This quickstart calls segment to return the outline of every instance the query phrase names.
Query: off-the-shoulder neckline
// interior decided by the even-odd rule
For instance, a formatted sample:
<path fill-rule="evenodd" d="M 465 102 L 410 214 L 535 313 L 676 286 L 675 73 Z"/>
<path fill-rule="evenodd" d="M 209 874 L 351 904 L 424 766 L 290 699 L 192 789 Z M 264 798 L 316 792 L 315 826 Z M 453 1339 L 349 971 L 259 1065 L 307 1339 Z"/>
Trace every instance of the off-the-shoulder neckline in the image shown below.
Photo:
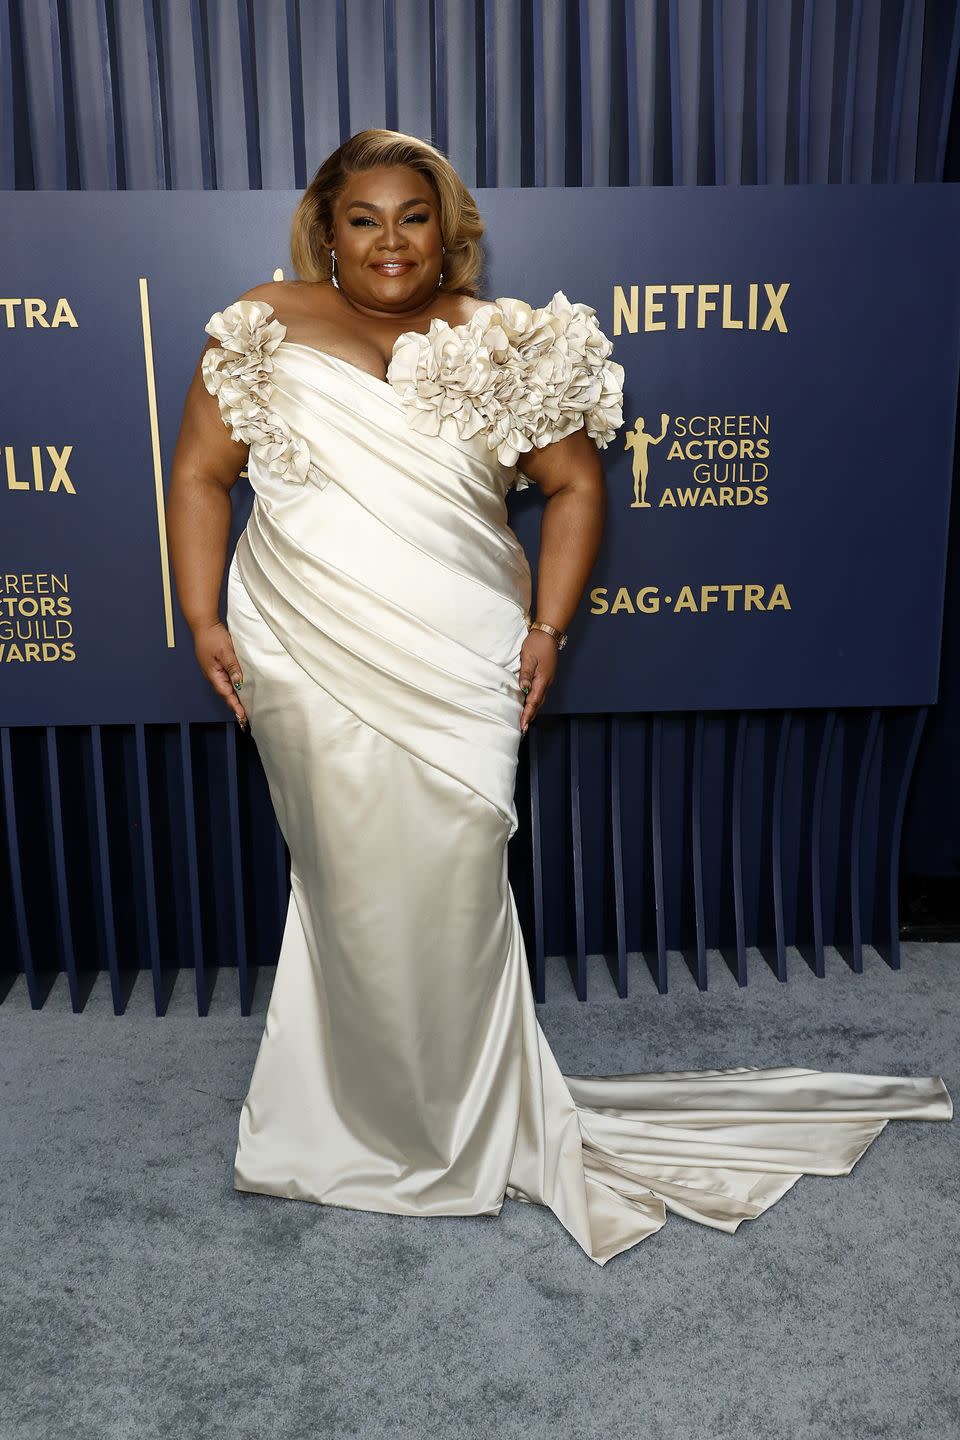
<path fill-rule="evenodd" d="M 439 327 L 452 333 L 464 332 L 474 324 L 478 315 L 486 308 L 497 309 L 496 300 L 489 300 L 478 306 L 466 321 L 453 324 L 438 316 L 432 317 L 426 331 L 409 330 L 400 333 L 395 340 L 387 366 L 387 378 L 382 378 L 348 360 L 306 342 L 287 339 L 288 326 L 276 315 L 275 307 L 268 301 L 253 302 L 269 309 L 268 321 L 272 316 L 276 323 L 282 327 L 284 334 L 276 349 L 292 347 L 308 351 L 321 358 L 344 366 L 361 376 L 367 377 L 380 388 L 396 396 L 389 378 L 389 370 L 401 341 L 414 334 L 425 338 L 430 332 L 430 328 L 436 323 Z"/>
<path fill-rule="evenodd" d="M 285 349 L 299 349 L 310 353 L 321 360 L 327 361 L 336 366 L 342 366 L 359 377 L 365 378 L 399 404 L 403 403 L 388 379 L 384 379 L 344 358 L 322 350 L 305 342 L 291 341 L 283 338 L 276 347 L 275 355 Z"/>

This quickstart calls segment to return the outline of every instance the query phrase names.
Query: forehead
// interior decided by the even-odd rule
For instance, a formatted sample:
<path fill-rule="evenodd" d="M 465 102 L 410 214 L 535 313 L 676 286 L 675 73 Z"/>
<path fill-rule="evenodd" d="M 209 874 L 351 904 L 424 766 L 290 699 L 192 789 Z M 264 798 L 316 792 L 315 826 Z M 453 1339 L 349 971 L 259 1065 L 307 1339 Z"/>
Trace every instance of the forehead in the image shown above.
<path fill-rule="evenodd" d="M 353 202 L 367 202 L 373 207 L 390 208 L 413 202 L 434 203 L 432 189 L 427 179 L 412 167 L 404 165 L 384 166 L 349 176 L 339 197 L 339 206 L 344 207 Z"/>

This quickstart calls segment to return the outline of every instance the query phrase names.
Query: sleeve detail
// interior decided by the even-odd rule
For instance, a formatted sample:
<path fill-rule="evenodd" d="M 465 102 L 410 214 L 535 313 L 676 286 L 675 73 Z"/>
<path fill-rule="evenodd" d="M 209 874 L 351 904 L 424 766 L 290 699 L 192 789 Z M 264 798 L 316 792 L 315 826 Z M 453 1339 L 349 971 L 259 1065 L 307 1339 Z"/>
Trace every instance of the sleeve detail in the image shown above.
<path fill-rule="evenodd" d="M 286 326 L 271 317 L 275 311 L 268 302 L 239 300 L 212 315 L 204 330 L 219 341 L 219 346 L 207 348 L 202 357 L 202 377 L 206 390 L 217 398 L 221 417 L 235 441 L 248 445 L 269 474 L 300 485 L 310 479 L 321 488 L 329 481 L 313 464 L 305 441 L 291 432 L 284 419 L 271 407 L 273 355 L 286 333 Z"/>
<path fill-rule="evenodd" d="M 444 419 L 452 415 L 462 439 L 486 430 L 488 444 L 505 467 L 514 466 L 520 454 L 549 444 L 583 427 L 599 448 L 605 449 L 623 423 L 623 366 L 610 358 L 614 346 L 597 323 L 595 309 L 581 302 L 571 303 L 559 289 L 545 306 L 535 309 L 520 299 L 505 296 L 478 308 L 464 325 L 453 326 L 435 317 L 426 333 L 406 332 L 397 339 L 387 377 L 405 404 L 411 425 L 420 431 L 437 434 Z M 529 479 L 517 472 L 516 489 L 528 488 Z"/>

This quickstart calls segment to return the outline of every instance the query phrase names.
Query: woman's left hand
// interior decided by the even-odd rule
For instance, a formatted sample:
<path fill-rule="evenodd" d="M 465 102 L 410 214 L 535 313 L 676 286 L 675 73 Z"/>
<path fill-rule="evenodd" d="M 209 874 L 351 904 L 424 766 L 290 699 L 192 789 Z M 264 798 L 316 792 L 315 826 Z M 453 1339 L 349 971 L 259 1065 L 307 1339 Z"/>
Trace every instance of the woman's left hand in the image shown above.
<path fill-rule="evenodd" d="M 521 647 L 520 656 L 519 682 L 521 689 L 529 688 L 520 718 L 521 733 L 525 734 L 528 726 L 537 713 L 555 676 L 559 654 L 556 640 L 544 631 L 535 630 L 529 632 Z"/>

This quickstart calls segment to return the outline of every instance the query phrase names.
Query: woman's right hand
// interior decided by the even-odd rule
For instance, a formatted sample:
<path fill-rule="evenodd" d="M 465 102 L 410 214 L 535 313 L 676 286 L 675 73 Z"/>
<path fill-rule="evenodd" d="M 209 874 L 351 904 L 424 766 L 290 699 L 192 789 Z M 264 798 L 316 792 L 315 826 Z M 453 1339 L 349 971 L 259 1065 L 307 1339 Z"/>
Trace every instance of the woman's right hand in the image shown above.
<path fill-rule="evenodd" d="M 194 632 L 195 653 L 200 667 L 215 691 L 226 700 L 244 731 L 248 723 L 246 713 L 237 695 L 235 682 L 242 683 L 243 677 L 241 668 L 235 653 L 230 635 L 225 623 L 219 622 L 203 627 Z"/>

